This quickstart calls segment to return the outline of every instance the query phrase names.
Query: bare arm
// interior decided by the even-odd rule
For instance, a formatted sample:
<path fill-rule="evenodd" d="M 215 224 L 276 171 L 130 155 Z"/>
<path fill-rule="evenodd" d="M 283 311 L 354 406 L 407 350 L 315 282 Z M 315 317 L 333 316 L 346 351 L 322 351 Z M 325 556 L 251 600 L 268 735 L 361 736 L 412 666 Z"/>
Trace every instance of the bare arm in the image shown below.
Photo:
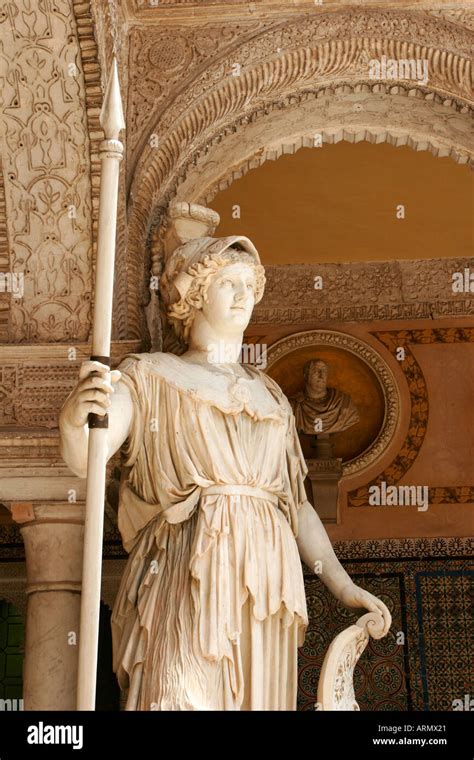
<path fill-rule="evenodd" d="M 129 435 L 133 416 L 133 402 L 126 384 L 120 381 L 121 373 L 117 370 L 110 372 L 106 366 L 98 362 L 87 361 L 82 364 L 79 375 L 79 381 L 63 405 L 59 419 L 61 455 L 70 468 L 78 477 L 85 478 L 87 473 L 88 435 L 87 417 L 90 411 L 102 416 L 108 413 L 109 425 L 107 433 L 108 449 L 108 460 L 119 449 Z"/>
<path fill-rule="evenodd" d="M 348 608 L 365 608 L 370 611 L 380 612 L 384 621 L 384 634 L 388 632 L 391 624 L 391 616 L 389 610 L 383 602 L 369 592 L 356 585 L 341 565 L 335 554 L 328 536 L 318 515 L 309 502 L 305 502 L 298 512 L 298 532 L 297 543 L 300 555 L 305 564 L 317 574 L 335 597 Z"/>
<path fill-rule="evenodd" d="M 337 558 L 325 529 L 318 515 L 310 503 L 306 502 L 298 512 L 298 531 L 297 544 L 301 558 L 310 569 L 318 575 L 335 597 L 339 598 L 340 591 L 351 582 L 350 577 L 344 569 Z"/>

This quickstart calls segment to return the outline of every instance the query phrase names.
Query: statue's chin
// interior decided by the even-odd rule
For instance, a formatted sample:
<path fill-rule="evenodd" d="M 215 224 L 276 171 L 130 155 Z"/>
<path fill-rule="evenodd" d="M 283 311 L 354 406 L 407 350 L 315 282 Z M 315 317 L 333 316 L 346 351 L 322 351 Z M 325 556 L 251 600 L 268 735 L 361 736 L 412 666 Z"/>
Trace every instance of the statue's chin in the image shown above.
<path fill-rule="evenodd" d="M 241 329 L 245 329 L 249 323 L 251 314 L 248 314 L 247 311 L 241 310 L 236 311 L 231 311 L 228 321 L 230 324 Z"/>

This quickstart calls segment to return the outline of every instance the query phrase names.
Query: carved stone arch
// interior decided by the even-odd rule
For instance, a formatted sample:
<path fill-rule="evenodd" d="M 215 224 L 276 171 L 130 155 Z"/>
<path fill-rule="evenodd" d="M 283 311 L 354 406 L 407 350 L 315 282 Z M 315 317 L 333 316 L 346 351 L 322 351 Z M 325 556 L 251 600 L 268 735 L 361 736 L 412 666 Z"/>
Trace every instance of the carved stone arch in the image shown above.
<path fill-rule="evenodd" d="M 275 160 L 284 154 L 292 154 L 303 147 L 319 149 L 320 144 L 334 144 L 342 140 L 353 143 L 367 141 L 376 144 L 386 142 L 395 146 L 407 146 L 416 151 L 429 151 L 435 156 L 448 157 L 460 164 L 471 163 L 471 146 L 470 121 L 458 118 L 456 107 L 443 105 L 439 97 L 428 99 L 420 89 L 397 87 L 374 91 L 363 85 L 351 87 L 325 89 L 322 95 L 312 93 L 284 109 L 273 105 L 245 127 L 245 141 L 239 128 L 225 139 L 216 138 L 204 153 L 198 154 L 191 171 L 178 179 L 175 195 L 178 199 L 209 205 L 218 192 L 225 190 L 237 179 L 269 160 Z"/>
<path fill-rule="evenodd" d="M 280 120 L 277 113 L 287 118 L 295 109 L 300 116 L 312 101 L 318 103 L 320 114 L 329 117 L 326 99 L 347 104 L 350 97 L 369 99 L 388 98 L 386 119 L 369 130 L 359 112 L 337 124 L 337 108 L 327 126 L 335 140 L 339 132 L 357 140 L 363 129 L 369 140 L 405 141 L 418 149 L 429 149 L 465 162 L 471 154 L 467 138 L 471 68 L 469 45 L 470 32 L 459 25 L 433 18 L 424 12 L 363 10 L 356 9 L 300 17 L 244 40 L 237 51 L 224 55 L 177 95 L 173 103 L 147 127 L 149 133 L 159 134 L 159 147 L 145 144 L 131 181 L 129 212 L 129 255 L 135 265 L 137 296 L 146 279 L 137 264 L 150 237 L 150 230 L 158 223 L 167 204 L 177 194 L 183 198 L 193 188 L 194 197 L 186 196 L 186 200 L 210 198 L 218 181 L 226 182 L 230 162 L 233 172 L 244 174 L 246 161 L 256 166 L 264 153 L 274 148 L 263 125 Z M 369 61 L 383 55 L 392 58 L 423 58 L 429 61 L 430 78 L 426 85 L 403 81 L 374 81 L 369 78 Z M 137 338 L 142 332 L 138 298 L 130 300 L 133 313 L 129 313 L 129 325 Z M 402 103 L 404 116 L 415 111 L 408 129 L 401 119 L 390 125 L 392 106 Z M 295 135 L 288 127 L 271 137 L 277 147 Z M 220 161 L 218 145 L 226 168 L 218 178 L 219 166 L 208 183 L 207 171 Z M 421 102 L 427 106 L 425 128 L 420 130 L 419 113 Z M 431 136 L 427 126 L 444 122 L 439 135 Z M 241 151 L 233 156 L 229 149 L 237 134 Z M 232 76 L 232 65 L 238 59 L 241 63 L 240 76 Z M 296 132 L 296 140 L 309 137 L 300 129 Z M 249 149 L 247 137 L 256 143 Z"/>

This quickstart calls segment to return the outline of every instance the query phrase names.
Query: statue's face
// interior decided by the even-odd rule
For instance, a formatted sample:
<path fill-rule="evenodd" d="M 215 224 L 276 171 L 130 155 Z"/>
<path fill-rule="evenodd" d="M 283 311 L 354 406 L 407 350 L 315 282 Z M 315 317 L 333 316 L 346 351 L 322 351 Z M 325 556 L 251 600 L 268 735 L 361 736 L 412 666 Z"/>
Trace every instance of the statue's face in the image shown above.
<path fill-rule="evenodd" d="M 246 264 L 234 263 L 222 267 L 212 279 L 206 293 L 206 300 L 202 308 L 202 313 L 205 319 L 211 324 L 230 334 L 238 334 L 248 326 L 255 302 L 256 281 L 253 269 Z"/>
<path fill-rule="evenodd" d="M 316 361 L 311 364 L 308 375 L 308 385 L 315 391 L 325 391 L 327 387 L 328 367 L 324 362 Z"/>

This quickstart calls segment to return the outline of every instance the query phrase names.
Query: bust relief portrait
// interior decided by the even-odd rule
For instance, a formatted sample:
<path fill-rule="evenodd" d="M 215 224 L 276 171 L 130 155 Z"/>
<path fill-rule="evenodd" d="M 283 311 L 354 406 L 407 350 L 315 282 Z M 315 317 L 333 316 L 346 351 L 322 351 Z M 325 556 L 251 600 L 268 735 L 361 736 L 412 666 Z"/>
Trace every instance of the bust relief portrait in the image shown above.
<path fill-rule="evenodd" d="M 329 367 L 324 361 L 317 359 L 307 362 L 303 367 L 305 386 L 303 391 L 290 398 L 295 417 L 297 430 L 302 433 L 309 434 L 321 433 L 325 434 L 341 432 L 358 423 L 360 418 L 357 408 L 350 395 L 336 388 L 327 386 Z"/>

